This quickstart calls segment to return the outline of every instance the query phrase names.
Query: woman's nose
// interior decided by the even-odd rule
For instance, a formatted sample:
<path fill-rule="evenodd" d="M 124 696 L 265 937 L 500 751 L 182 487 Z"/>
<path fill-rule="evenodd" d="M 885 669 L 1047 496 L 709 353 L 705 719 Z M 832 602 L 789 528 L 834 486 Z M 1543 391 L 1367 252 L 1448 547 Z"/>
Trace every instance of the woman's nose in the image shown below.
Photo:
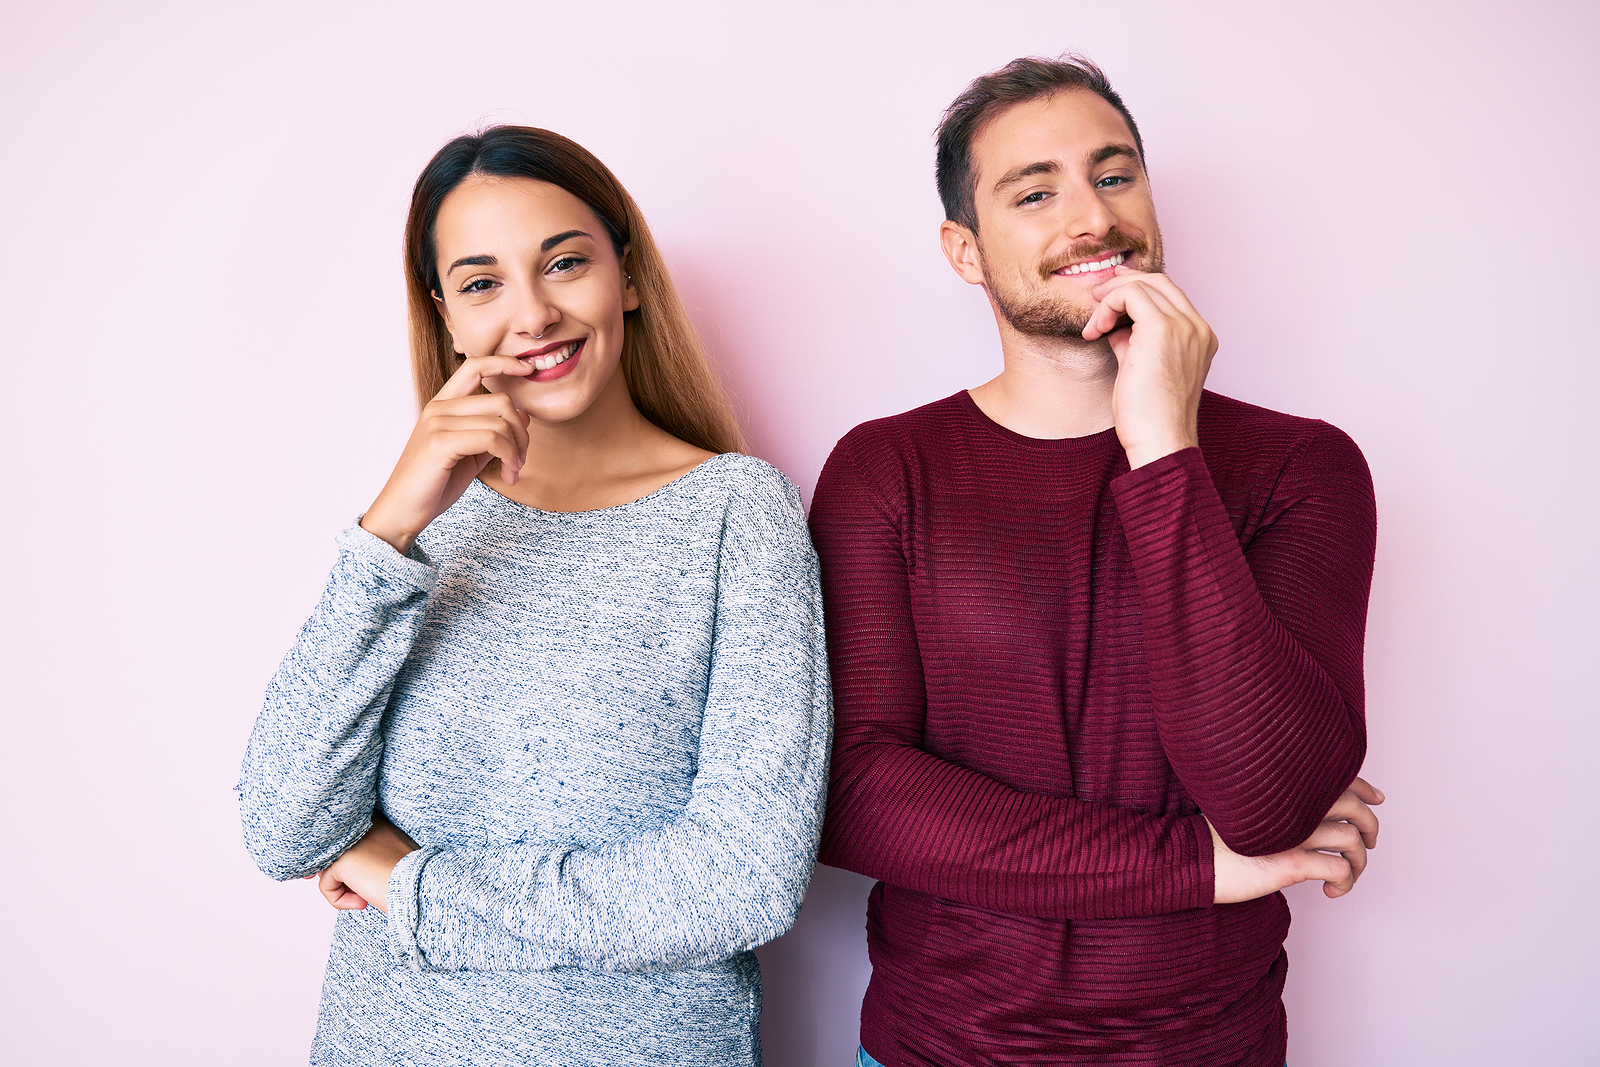
<path fill-rule="evenodd" d="M 537 291 L 531 289 L 525 292 L 514 315 L 513 328 L 517 333 L 524 333 L 533 338 L 541 337 L 554 325 L 560 321 L 561 315 L 559 309 L 542 298 Z"/>

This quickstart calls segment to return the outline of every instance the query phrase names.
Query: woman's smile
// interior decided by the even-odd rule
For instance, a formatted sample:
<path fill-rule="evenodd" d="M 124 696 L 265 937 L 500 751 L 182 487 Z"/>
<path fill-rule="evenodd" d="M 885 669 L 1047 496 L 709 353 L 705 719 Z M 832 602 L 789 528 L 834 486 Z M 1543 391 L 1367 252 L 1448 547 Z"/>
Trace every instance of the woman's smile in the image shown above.
<path fill-rule="evenodd" d="M 535 372 L 525 380 L 544 382 L 555 380 L 565 376 L 576 369 L 578 359 L 586 343 L 584 338 L 559 342 L 518 354 L 515 358 L 524 363 L 535 368 Z"/>

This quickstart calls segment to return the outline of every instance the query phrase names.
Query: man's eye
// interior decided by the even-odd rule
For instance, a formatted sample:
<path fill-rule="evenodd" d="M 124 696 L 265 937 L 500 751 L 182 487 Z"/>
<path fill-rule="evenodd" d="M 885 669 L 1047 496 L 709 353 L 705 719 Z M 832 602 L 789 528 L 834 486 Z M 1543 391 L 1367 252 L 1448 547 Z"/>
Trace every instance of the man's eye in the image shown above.
<path fill-rule="evenodd" d="M 1040 191 L 1029 194 L 1021 199 L 1018 203 L 1022 204 L 1037 203 L 1042 201 L 1046 197 L 1046 193 Z"/>
<path fill-rule="evenodd" d="M 1113 187 L 1128 182 L 1127 178 L 1123 176 L 1108 176 L 1099 180 L 1096 184 L 1097 188 Z"/>

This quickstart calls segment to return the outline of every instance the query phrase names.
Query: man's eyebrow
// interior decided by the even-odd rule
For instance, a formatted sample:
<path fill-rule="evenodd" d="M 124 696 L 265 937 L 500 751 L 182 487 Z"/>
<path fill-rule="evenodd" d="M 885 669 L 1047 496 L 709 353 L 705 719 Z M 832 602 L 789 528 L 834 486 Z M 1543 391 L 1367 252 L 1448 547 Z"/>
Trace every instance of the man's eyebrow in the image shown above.
<path fill-rule="evenodd" d="M 1000 178 L 993 188 L 994 193 L 999 193 L 1011 186 L 1019 183 L 1029 177 L 1040 174 L 1049 174 L 1058 173 L 1060 169 L 1059 165 L 1053 161 L 1038 161 L 1013 168 Z"/>
<path fill-rule="evenodd" d="M 1126 144 L 1109 144 L 1095 151 L 1090 158 L 1091 165 L 1097 165 L 1113 158 L 1120 157 L 1127 157 L 1139 162 L 1139 154 L 1134 146 Z"/>
<path fill-rule="evenodd" d="M 547 238 L 541 243 L 540 249 L 541 253 L 546 253 L 560 244 L 575 237 L 592 237 L 586 232 L 574 229 L 557 234 Z"/>
<path fill-rule="evenodd" d="M 497 265 L 498 261 L 494 255 L 481 254 L 459 258 L 447 268 L 446 277 L 456 269 L 463 266 L 492 266 Z"/>

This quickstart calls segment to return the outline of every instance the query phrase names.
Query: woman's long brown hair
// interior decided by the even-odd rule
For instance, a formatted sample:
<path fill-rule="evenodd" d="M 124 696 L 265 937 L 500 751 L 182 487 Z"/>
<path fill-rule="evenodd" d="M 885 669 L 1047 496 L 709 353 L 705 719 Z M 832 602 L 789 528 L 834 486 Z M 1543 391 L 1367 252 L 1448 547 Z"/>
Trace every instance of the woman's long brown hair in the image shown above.
<path fill-rule="evenodd" d="M 441 203 L 468 176 L 520 177 L 557 185 L 585 203 L 605 227 L 620 260 L 628 249 L 623 269 L 630 275 L 641 305 L 626 315 L 621 365 L 634 405 L 649 421 L 686 442 L 715 453 L 744 451 L 746 443 L 640 210 L 617 179 L 596 157 L 568 138 L 543 129 L 506 125 L 459 137 L 444 146 L 427 165 L 415 184 L 405 235 L 405 260 L 413 374 L 419 408 L 429 402 L 460 365 L 451 338 L 432 296 L 439 288 L 434 229 Z"/>

